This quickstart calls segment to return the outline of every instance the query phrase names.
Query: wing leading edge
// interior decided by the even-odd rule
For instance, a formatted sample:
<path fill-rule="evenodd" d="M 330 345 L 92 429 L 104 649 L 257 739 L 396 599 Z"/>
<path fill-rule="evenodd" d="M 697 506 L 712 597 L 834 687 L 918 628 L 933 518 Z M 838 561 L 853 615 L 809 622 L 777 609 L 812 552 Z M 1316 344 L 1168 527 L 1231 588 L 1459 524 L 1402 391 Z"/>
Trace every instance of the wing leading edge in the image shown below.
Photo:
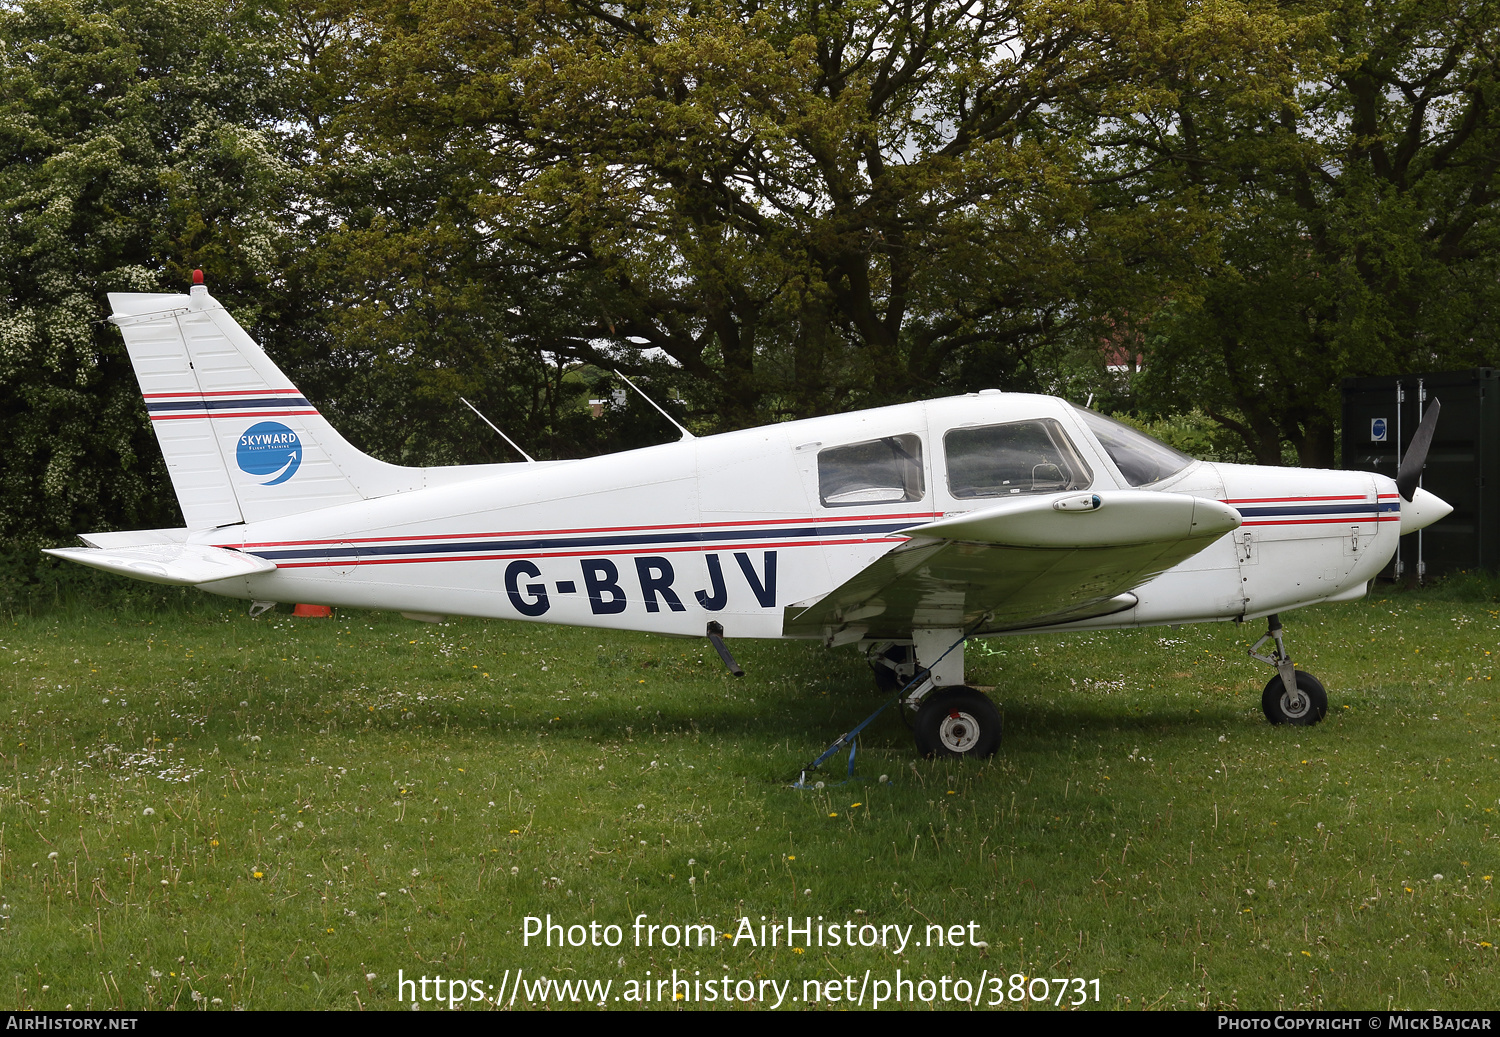
<path fill-rule="evenodd" d="M 1136 603 L 1129 591 L 1193 555 L 1241 524 L 1239 512 L 1222 502 L 1180 494 L 1125 490 L 1062 494 L 1007 501 L 990 508 L 948 517 L 903 531 L 910 538 L 822 598 L 789 606 L 784 613 L 784 634 L 841 643 L 861 639 L 906 639 L 919 628 L 975 629 L 980 634 L 1047 625 L 1122 611 Z"/>

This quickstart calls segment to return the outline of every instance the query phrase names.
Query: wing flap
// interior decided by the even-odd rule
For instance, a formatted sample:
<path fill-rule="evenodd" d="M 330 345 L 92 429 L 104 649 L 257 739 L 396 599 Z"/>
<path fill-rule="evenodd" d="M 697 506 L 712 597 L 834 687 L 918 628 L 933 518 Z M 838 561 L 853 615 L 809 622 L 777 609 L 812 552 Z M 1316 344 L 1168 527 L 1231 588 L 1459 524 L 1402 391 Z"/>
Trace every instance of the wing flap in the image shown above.
<path fill-rule="evenodd" d="M 70 548 L 48 549 L 44 553 L 110 572 L 153 583 L 178 586 L 190 586 L 273 571 L 277 567 L 266 559 L 219 547 L 167 543 L 107 548 Z"/>
<path fill-rule="evenodd" d="M 1193 555 L 1241 523 L 1237 511 L 1219 502 L 1185 495 L 1132 491 L 1104 491 L 1005 502 L 992 508 L 943 519 L 904 531 L 914 538 L 886 554 L 818 601 L 786 609 L 783 632 L 790 636 L 819 637 L 833 643 L 861 638 L 904 639 L 916 628 L 969 629 L 984 620 L 975 633 L 991 633 L 1105 614 L 1133 607 L 1127 592 Z"/>

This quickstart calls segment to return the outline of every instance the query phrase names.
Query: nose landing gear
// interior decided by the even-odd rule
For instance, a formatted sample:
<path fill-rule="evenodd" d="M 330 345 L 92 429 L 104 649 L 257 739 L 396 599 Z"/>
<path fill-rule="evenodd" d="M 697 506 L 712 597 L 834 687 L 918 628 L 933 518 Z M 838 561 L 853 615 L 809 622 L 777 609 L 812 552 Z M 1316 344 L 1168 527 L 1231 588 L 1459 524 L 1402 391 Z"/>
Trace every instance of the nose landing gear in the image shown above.
<path fill-rule="evenodd" d="M 1268 616 L 1268 631 L 1247 651 L 1251 657 L 1275 667 L 1278 672 L 1265 686 L 1262 697 L 1262 708 L 1267 719 L 1272 725 L 1289 724 L 1299 726 L 1311 726 L 1321 721 L 1327 713 L 1327 694 L 1320 682 L 1311 674 L 1295 669 L 1284 645 L 1283 628 L 1276 614 Z M 1275 641 L 1275 655 L 1266 655 L 1259 651 L 1268 640 Z"/>

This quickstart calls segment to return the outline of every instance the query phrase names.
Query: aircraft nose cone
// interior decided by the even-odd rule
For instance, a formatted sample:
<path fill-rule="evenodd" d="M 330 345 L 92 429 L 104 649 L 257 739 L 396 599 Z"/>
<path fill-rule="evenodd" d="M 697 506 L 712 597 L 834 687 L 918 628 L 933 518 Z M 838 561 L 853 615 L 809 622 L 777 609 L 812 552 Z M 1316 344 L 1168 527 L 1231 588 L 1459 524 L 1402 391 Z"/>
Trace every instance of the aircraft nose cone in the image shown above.
<path fill-rule="evenodd" d="M 1453 507 L 1431 492 L 1417 488 L 1411 502 L 1402 501 L 1400 512 L 1400 533 L 1404 535 L 1425 528 L 1452 513 Z"/>

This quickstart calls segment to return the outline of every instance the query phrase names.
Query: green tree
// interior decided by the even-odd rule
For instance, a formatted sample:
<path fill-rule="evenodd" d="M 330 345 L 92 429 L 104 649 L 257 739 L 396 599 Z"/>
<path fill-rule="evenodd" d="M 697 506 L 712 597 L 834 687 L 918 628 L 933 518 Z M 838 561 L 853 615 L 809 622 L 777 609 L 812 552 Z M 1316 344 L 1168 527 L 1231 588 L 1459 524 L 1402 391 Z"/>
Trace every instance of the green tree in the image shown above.
<path fill-rule="evenodd" d="M 175 524 L 176 508 L 120 337 L 107 323 L 105 292 L 183 290 L 194 267 L 205 268 L 219 297 L 232 304 L 266 297 L 273 285 L 283 233 L 276 216 L 290 176 L 275 131 L 283 110 L 275 75 L 284 64 L 272 9 L 210 0 L 146 0 L 121 7 L 92 0 L 30 0 L 0 8 L 0 425 L 8 449 L 0 459 L 0 540 L 35 545 L 86 530 Z M 252 303 L 236 310 L 247 325 L 259 322 Z"/>
<path fill-rule="evenodd" d="M 1255 52 L 1278 16 L 1235 4 L 1190 5 L 1158 0 L 1130 6 L 1015 2 L 723 0 L 689 4 L 651 0 L 604 5 L 578 0 L 393 0 L 348 29 L 341 53 L 349 105 L 322 128 L 326 148 L 372 174 L 367 207 L 338 228 L 349 266 L 373 271 L 365 320 L 387 327 L 412 299 L 413 277 L 391 276 L 403 256 L 449 293 L 481 287 L 464 311 L 477 346 L 502 342 L 602 366 L 664 358 L 647 369 L 690 403 L 704 426 L 719 428 L 988 385 L 1035 386 L 1037 352 L 1098 307 L 1163 293 L 1198 248 L 1211 249 L 1198 198 L 1185 191 L 1163 206 L 1140 205 L 1140 174 L 1097 176 L 1098 124 L 1157 106 L 1162 68 L 1183 61 L 1213 62 L 1235 81 L 1274 92 Z M 415 326 L 391 339 L 419 355 L 428 349 Z"/>
<path fill-rule="evenodd" d="M 1185 83 L 1173 119 L 1131 136 L 1139 154 L 1168 175 L 1203 185 L 1229 219 L 1220 260 L 1202 267 L 1198 290 L 1168 303 L 1149 324 L 1146 370 L 1138 382 L 1141 398 L 1162 412 L 1197 406 L 1242 437 L 1260 463 L 1279 463 L 1283 443 L 1293 446 L 1302 465 L 1333 467 L 1342 378 L 1496 363 L 1500 284 L 1500 117 L 1500 6 L 1487 0 L 1381 0 L 1372 4 L 1340 3 L 1327 13 L 1320 46 L 1301 52 L 1296 104 L 1270 104 L 1230 121 Z"/>

